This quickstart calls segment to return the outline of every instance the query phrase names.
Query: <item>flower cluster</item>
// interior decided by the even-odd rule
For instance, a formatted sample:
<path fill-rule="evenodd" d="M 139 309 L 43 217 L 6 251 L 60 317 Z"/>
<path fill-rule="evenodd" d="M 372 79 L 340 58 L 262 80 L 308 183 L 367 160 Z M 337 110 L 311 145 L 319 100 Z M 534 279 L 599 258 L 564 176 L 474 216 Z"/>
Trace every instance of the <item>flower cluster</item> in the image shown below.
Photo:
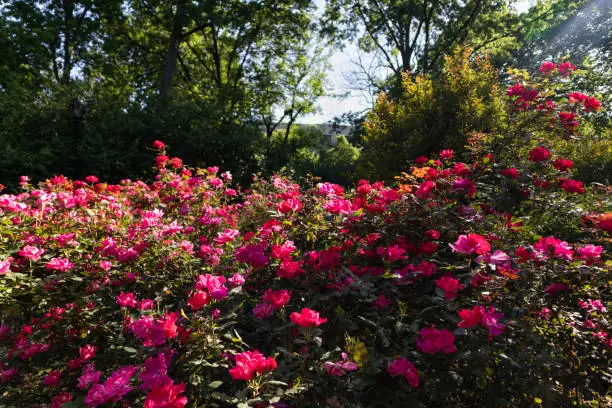
<path fill-rule="evenodd" d="M 234 380 L 243 380 L 248 381 L 252 379 L 254 375 L 259 375 L 274 370 L 277 366 L 276 360 L 270 357 L 266 357 L 257 350 L 254 350 L 241 353 L 235 355 L 235 360 L 236 366 L 230 369 L 229 373 Z"/>

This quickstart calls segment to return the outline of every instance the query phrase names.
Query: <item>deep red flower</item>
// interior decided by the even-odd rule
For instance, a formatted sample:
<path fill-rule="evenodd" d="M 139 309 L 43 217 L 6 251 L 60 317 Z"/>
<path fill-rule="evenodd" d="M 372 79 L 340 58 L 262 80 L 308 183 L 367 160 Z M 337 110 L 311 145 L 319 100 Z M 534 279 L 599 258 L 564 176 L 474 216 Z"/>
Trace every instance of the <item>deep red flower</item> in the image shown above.
<path fill-rule="evenodd" d="M 587 97 L 588 96 L 583 93 L 579 92 L 573 92 L 569 94 L 568 97 L 570 103 L 574 103 L 578 102 L 579 103 L 583 103 L 586 99 Z"/>
<path fill-rule="evenodd" d="M 559 158 L 555 160 L 552 164 L 554 168 L 560 171 L 567 172 L 568 169 L 572 168 L 575 164 L 571 161 L 573 160 Z"/>
<path fill-rule="evenodd" d="M 454 346 L 455 336 L 447 329 L 438 330 L 432 325 L 431 327 L 427 327 L 420 330 L 419 336 L 416 341 L 418 350 L 428 354 L 434 354 L 442 351 L 446 354 L 453 353 L 458 349 Z"/>
<path fill-rule="evenodd" d="M 558 70 L 561 75 L 565 76 L 569 75 L 570 72 L 575 70 L 576 66 L 575 64 L 572 64 L 568 61 L 567 61 L 560 63 L 558 66 Z"/>
<path fill-rule="evenodd" d="M 503 169 L 499 172 L 504 176 L 509 178 L 518 179 L 519 177 L 519 173 L 517 169 L 515 168 L 505 168 L 507 169 Z"/>
<path fill-rule="evenodd" d="M 203 291 L 196 291 L 196 292 L 193 296 L 188 299 L 188 304 L 191 308 L 192 310 L 196 311 L 200 309 L 206 305 L 211 301 L 211 298 L 209 294 Z"/>
<path fill-rule="evenodd" d="M 559 187 L 569 193 L 580 194 L 584 194 L 585 190 L 582 182 L 577 180 L 565 179 L 560 179 L 560 183 Z"/>
<path fill-rule="evenodd" d="M 529 160 L 535 162 L 540 162 L 545 161 L 549 159 L 551 155 L 549 151 L 545 148 L 541 147 L 536 147 L 538 148 L 532 149 L 529 153 Z"/>
<path fill-rule="evenodd" d="M 557 67 L 555 63 L 547 61 L 546 61 L 542 63 L 539 69 L 539 71 L 545 74 L 548 74 L 552 72 Z"/>
<path fill-rule="evenodd" d="M 593 97 L 587 97 L 584 101 L 584 106 L 587 112 L 596 111 L 601 107 L 601 103 L 600 101 Z"/>
<path fill-rule="evenodd" d="M 462 321 L 458 323 L 458 327 L 467 329 L 475 327 L 479 325 L 484 314 L 484 308 L 481 306 L 476 306 L 471 310 L 465 309 L 459 310 L 459 315 L 462 319 Z"/>

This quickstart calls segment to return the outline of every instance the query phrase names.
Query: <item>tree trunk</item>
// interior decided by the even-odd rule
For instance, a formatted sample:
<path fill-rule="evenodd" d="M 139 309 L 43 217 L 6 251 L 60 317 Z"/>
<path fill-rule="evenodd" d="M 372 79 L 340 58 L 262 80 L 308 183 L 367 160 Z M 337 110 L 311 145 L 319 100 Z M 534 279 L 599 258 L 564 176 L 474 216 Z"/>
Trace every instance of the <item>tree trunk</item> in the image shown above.
<path fill-rule="evenodd" d="M 73 19 L 74 5 L 72 0 L 64 0 L 62 4 L 64 15 L 64 39 L 63 54 L 64 52 L 63 61 L 63 68 L 61 80 L 61 84 L 68 84 L 70 80 L 70 75 L 72 67 L 72 47 L 71 40 L 72 42 L 71 33 L 72 23 Z"/>
<path fill-rule="evenodd" d="M 163 73 L 162 82 L 160 92 L 160 97 L 163 101 L 167 99 L 172 89 L 173 78 L 176 71 L 179 50 L 184 22 L 184 12 L 185 0 L 178 0 L 176 7 L 171 35 L 165 62 L 165 67 Z"/>

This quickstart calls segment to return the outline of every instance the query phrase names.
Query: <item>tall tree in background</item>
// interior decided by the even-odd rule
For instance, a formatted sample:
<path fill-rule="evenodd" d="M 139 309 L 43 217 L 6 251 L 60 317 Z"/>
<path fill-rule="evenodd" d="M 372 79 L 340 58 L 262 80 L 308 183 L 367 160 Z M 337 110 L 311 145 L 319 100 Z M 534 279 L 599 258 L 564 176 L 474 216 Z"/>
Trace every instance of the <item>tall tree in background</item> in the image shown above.
<path fill-rule="evenodd" d="M 254 89 L 257 98 L 256 115 L 259 116 L 265 128 L 266 138 L 271 138 L 273 133 L 280 125 L 284 123 L 284 142 L 287 143 L 293 125 L 300 116 L 314 112 L 316 108 L 316 104 L 320 96 L 324 95 L 324 86 L 326 63 L 326 57 L 323 49 L 312 43 L 316 42 L 311 40 L 305 42 L 287 55 L 281 57 L 271 56 L 256 68 L 254 77 L 257 85 Z"/>
<path fill-rule="evenodd" d="M 257 166 L 266 150 L 261 148 L 263 116 L 286 111 L 285 119 L 293 122 L 314 109 L 316 99 L 322 92 L 323 71 L 305 50 L 315 32 L 312 0 L 265 0 L 253 1 L 225 0 L 0 0 L 0 44 L 6 52 L 0 66 L 0 140 L 6 153 L 0 161 L 0 182 L 5 183 L 22 173 L 42 177 L 61 172 L 73 177 L 82 177 L 89 171 L 114 180 L 117 175 L 136 176 L 149 162 L 138 152 L 154 138 L 165 138 L 172 146 L 174 152 L 196 164 L 220 164 L 247 177 Z M 266 85 L 277 90 L 274 94 L 261 92 L 264 78 Z"/>
<path fill-rule="evenodd" d="M 400 80 L 402 73 L 406 71 L 417 74 L 439 72 L 444 56 L 450 54 L 457 45 L 470 45 L 477 48 L 480 43 L 488 43 L 491 47 L 493 42 L 498 41 L 497 34 L 517 21 L 516 13 L 512 13 L 509 6 L 512 1 L 504 0 L 475 0 L 471 1 L 447 0 L 329 0 L 327 4 L 326 19 L 323 24 L 324 33 L 342 40 L 357 40 L 361 49 L 367 52 L 375 54 L 381 59 L 382 65 L 396 80 Z"/>

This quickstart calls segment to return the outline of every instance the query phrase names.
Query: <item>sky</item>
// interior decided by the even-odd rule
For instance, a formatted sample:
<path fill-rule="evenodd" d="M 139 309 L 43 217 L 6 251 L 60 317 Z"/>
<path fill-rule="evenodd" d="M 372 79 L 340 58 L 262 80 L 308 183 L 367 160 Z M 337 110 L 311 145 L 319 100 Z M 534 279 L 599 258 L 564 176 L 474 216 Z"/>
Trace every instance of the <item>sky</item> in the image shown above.
<path fill-rule="evenodd" d="M 331 67 L 327 77 L 326 96 L 320 98 L 319 102 L 320 112 L 303 117 L 299 122 L 305 124 L 316 124 L 325 123 L 329 121 L 335 116 L 348 112 L 361 112 L 370 108 L 373 102 L 372 98 L 362 91 L 351 89 L 352 76 L 351 73 L 356 71 L 356 63 L 359 54 L 356 44 L 347 44 L 342 51 L 337 50 L 330 56 L 330 63 Z M 519 12 L 527 11 L 530 6 L 534 3 L 534 0 L 518 0 L 516 6 Z M 313 0 L 321 12 L 324 7 L 326 0 Z M 368 62 L 366 57 L 364 62 Z"/>

